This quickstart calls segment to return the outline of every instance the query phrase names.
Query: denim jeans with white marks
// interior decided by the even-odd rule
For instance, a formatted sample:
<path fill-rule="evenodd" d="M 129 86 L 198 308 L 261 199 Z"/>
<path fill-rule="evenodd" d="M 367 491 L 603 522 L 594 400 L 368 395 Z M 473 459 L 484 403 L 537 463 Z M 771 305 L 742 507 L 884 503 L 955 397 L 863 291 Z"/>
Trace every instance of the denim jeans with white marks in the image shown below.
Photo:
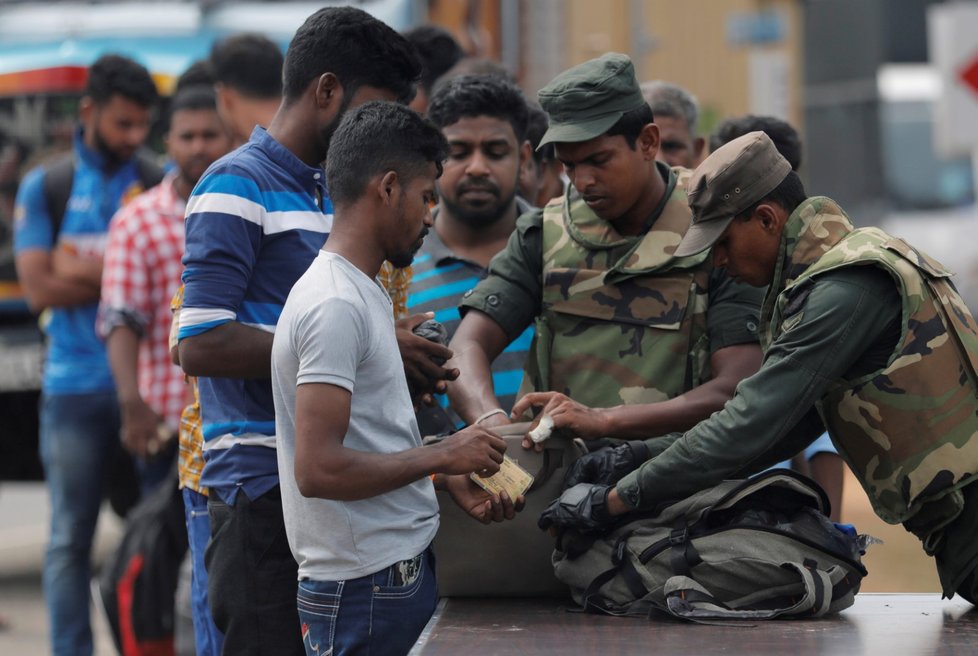
<path fill-rule="evenodd" d="M 437 603 L 437 590 L 433 552 L 430 547 L 415 558 L 397 563 L 376 573 L 348 581 L 317 581 L 306 579 L 299 581 L 297 600 L 304 645 L 308 656 L 396 656 L 408 653 L 433 613 Z"/>

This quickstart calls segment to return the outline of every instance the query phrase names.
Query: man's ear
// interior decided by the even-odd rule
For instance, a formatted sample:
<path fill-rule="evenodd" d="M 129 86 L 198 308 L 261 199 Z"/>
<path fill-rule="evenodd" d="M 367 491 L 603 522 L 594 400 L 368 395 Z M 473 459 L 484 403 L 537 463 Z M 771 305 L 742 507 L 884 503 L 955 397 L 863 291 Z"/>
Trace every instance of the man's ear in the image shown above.
<path fill-rule="evenodd" d="M 390 206 L 396 206 L 399 201 L 399 197 L 401 192 L 400 181 L 396 171 L 391 170 L 387 172 L 381 177 L 377 188 L 383 204 Z"/>
<path fill-rule="evenodd" d="M 343 88 L 335 74 L 328 72 L 319 76 L 315 83 L 315 96 L 316 104 L 319 109 L 329 109 L 331 105 L 339 107 L 343 97 Z"/>
<path fill-rule="evenodd" d="M 787 218 L 787 214 L 778 204 L 766 202 L 759 204 L 754 213 L 764 231 L 773 234 L 780 234 L 781 231 Z"/>
<path fill-rule="evenodd" d="M 642 129 L 638 137 L 636 144 L 638 148 L 642 151 L 643 156 L 646 161 L 654 161 L 658 152 L 661 141 L 658 126 L 653 123 L 648 123 Z"/>
<path fill-rule="evenodd" d="M 700 164 L 704 158 L 705 152 L 706 141 L 704 137 L 696 137 L 693 141 L 692 147 L 693 145 L 692 159 L 694 168 Z"/>
<path fill-rule="evenodd" d="M 94 102 L 90 97 L 86 96 L 79 101 L 79 118 L 82 123 L 88 124 L 92 118 L 95 110 Z"/>
<path fill-rule="evenodd" d="M 532 146 L 529 140 L 524 140 L 519 149 L 519 160 L 521 168 L 529 165 L 532 161 L 533 151 Z"/>
<path fill-rule="evenodd" d="M 524 140 L 519 148 L 518 161 L 518 180 L 520 185 L 524 184 L 533 177 L 535 177 L 534 163 L 532 155 L 532 147 L 529 140 Z"/>

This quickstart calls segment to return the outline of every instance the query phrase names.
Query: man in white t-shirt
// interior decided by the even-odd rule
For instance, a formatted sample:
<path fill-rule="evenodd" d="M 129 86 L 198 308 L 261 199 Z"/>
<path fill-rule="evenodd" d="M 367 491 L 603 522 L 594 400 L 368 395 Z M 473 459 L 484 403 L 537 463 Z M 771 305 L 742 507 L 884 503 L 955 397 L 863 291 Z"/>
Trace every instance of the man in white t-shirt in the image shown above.
<path fill-rule="evenodd" d="M 506 497 L 492 497 L 467 478 L 472 471 L 484 476 L 497 472 L 506 446 L 500 438 L 475 425 L 433 446 L 422 446 L 395 334 L 390 298 L 375 278 L 385 259 L 400 267 L 410 263 L 432 223 L 430 208 L 436 198 L 435 184 L 448 148 L 439 130 L 408 108 L 391 103 L 368 103 L 349 111 L 332 138 L 325 172 L 336 215 L 331 235 L 319 256 L 292 289 L 279 320 L 272 353 L 272 377 L 283 507 L 288 540 L 299 567 L 298 607 L 307 654 L 407 653 L 433 612 L 438 598 L 430 544 L 439 526 L 435 486 L 445 489 L 473 518 L 485 522 L 513 517 L 517 506 Z"/>

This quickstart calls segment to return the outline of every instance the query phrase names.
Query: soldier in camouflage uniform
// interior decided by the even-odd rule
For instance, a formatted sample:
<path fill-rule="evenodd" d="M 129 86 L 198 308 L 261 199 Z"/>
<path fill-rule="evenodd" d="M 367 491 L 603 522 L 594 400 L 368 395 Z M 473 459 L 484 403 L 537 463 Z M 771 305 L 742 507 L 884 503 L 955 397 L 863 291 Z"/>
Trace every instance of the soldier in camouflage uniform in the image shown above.
<path fill-rule="evenodd" d="M 977 593 L 974 572 L 978 558 L 978 485 L 973 484 L 978 472 L 978 326 L 953 287 L 944 267 L 902 241 L 874 228 L 854 229 L 841 207 L 826 197 L 806 198 L 801 183 L 764 133 L 752 132 L 718 149 L 694 172 L 687 190 L 695 221 L 677 251 L 687 256 L 712 246 L 714 262 L 727 265 L 733 276 L 754 284 L 771 283 L 761 315 L 766 360 L 757 374 L 744 381 L 723 410 L 684 434 L 648 441 L 652 458 L 633 471 L 614 458 L 615 447 L 590 454 L 577 466 L 571 481 L 586 480 L 570 489 L 544 513 L 541 523 L 596 531 L 624 512 L 650 508 L 667 499 L 681 498 L 726 479 L 754 473 L 798 450 L 818 435 L 817 410 L 839 451 L 863 487 L 878 515 L 888 523 L 900 523 L 921 539 L 925 552 L 934 556 L 945 596 L 958 593 L 973 603 Z"/>
<path fill-rule="evenodd" d="M 761 290 L 733 283 L 722 270 L 714 269 L 707 252 L 679 258 L 673 253 L 691 223 L 682 180 L 690 172 L 655 162 L 660 136 L 635 78 L 631 61 L 624 55 L 610 54 L 563 72 L 538 94 L 551 122 L 540 144 L 552 143 L 572 183 L 565 195 L 520 218 L 506 248 L 490 263 L 489 274 L 462 302 L 463 319 L 451 343 L 460 377 L 448 390 L 452 405 L 463 419 L 493 425 L 508 421 L 493 393 L 488 364 L 535 319 L 536 333 L 525 369 L 521 392 L 546 391 L 528 397 L 554 417 L 556 426 L 586 437 L 654 435 L 690 427 L 722 406 L 741 379 L 755 371 L 760 361 L 757 331 Z"/>

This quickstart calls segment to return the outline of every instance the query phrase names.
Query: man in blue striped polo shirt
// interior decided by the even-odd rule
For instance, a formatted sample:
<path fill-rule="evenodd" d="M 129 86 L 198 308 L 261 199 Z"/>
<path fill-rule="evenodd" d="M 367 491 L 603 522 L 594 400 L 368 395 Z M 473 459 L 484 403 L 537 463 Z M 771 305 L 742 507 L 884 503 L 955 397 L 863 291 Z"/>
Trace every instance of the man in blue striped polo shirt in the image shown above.
<path fill-rule="evenodd" d="M 525 139 L 528 111 L 524 97 L 516 86 L 494 75 L 467 75 L 452 79 L 434 93 L 429 104 L 428 116 L 442 131 L 449 143 L 449 155 L 437 185 L 440 203 L 434 212 L 435 225 L 412 265 L 414 272 L 408 298 L 408 308 L 413 312 L 434 312 L 436 320 L 444 324 L 451 338 L 460 319 L 458 306 L 463 296 L 485 277 L 490 259 L 504 248 L 516 225 L 517 216 L 532 208 L 516 195 L 521 168 L 526 166 L 531 156 L 529 143 Z M 509 413 L 522 378 L 523 363 L 532 340 L 533 328 L 529 327 L 492 364 L 493 386 L 503 410 Z M 446 433 L 463 423 L 447 405 L 447 397 L 441 396 L 439 406 L 421 409 L 417 415 L 422 435 Z"/>
<path fill-rule="evenodd" d="M 282 104 L 267 130 L 256 126 L 249 142 L 212 165 L 193 192 L 187 207 L 184 304 L 180 315 L 179 356 L 185 372 L 198 377 L 205 461 L 201 483 L 210 489 L 209 508 L 212 538 L 206 554 L 210 601 L 215 623 L 225 633 L 224 654 L 304 654 L 296 605 L 297 567 L 286 540 L 277 468 L 275 421 L 270 379 L 270 356 L 275 326 L 291 287 L 313 260 L 329 234 L 333 214 L 321 165 L 341 116 L 349 108 L 371 100 L 409 102 L 422 68 L 411 46 L 391 28 L 358 9 L 330 7 L 314 13 L 297 31 L 285 57 Z"/>

